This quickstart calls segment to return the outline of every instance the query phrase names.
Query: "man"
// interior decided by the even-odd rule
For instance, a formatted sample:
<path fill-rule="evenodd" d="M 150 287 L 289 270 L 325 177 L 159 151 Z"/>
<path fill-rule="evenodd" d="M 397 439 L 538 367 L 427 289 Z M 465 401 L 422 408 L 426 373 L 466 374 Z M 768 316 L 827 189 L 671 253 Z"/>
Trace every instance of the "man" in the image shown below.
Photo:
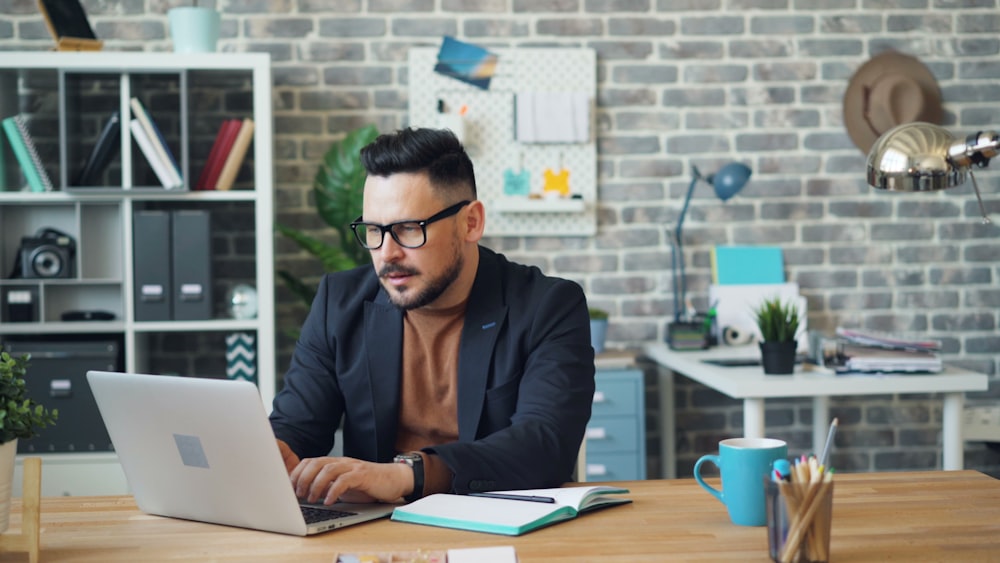
<path fill-rule="evenodd" d="M 359 243 L 371 251 L 373 266 L 325 275 L 302 331 L 281 391 L 275 398 L 271 422 L 297 494 L 311 502 L 413 500 L 430 493 L 553 487 L 569 480 L 591 411 L 595 372 L 586 301 L 581 288 L 573 282 L 545 276 L 536 268 L 516 264 L 478 244 L 484 232 L 485 208 L 477 198 L 473 165 L 461 144 L 449 130 L 407 129 L 380 136 L 360 152 L 366 171 L 362 215 L 352 226 Z M 329 457 L 335 432 L 343 418 L 343 457 Z"/>

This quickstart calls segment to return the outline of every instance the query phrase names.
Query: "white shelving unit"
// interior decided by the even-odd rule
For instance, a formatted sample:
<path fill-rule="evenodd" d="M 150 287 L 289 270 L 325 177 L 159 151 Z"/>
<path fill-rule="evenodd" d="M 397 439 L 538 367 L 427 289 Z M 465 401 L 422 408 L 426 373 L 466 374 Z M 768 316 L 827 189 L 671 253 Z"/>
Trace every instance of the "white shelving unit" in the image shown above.
<path fill-rule="evenodd" d="M 205 54 L 81 52 L 7 52 L 0 59 L 0 118 L 24 114 L 56 191 L 40 193 L 24 191 L 17 161 L 6 146 L 0 156 L 0 339 L 100 333 L 118 336 L 122 340 L 124 372 L 173 373 L 179 358 L 192 366 L 225 365 L 225 348 L 184 350 L 183 344 L 200 337 L 212 344 L 231 332 L 249 332 L 256 336 L 257 383 L 268 411 L 275 393 L 275 352 L 273 246 L 273 150 L 270 59 L 268 53 Z M 133 212 L 149 209 L 210 211 L 214 315 L 207 320 L 139 322 L 135 320 L 133 254 Z M 165 141 L 177 158 L 186 185 L 179 191 L 161 187 L 131 137 L 127 119 L 121 119 L 119 150 L 97 187 L 76 187 L 71 185 L 107 117 L 114 111 L 130 117 L 129 99 L 139 97 L 164 134 Z M 125 493 L 125 483 L 114 452 L 43 452 L 43 495 Z M 222 119 L 251 117 L 255 124 L 253 142 L 235 186 L 229 191 L 192 191 Z M 69 278 L 8 279 L 23 237 L 47 225 L 74 236 L 77 248 L 75 273 Z M 225 291 L 238 283 L 255 286 L 259 300 L 256 319 L 236 320 L 226 314 Z M 31 321 L 11 318 L 7 296 L 18 289 L 33 292 L 37 306 Z M 115 313 L 114 321 L 62 321 L 63 311 L 94 308 Z M 224 377 L 213 368 L 208 374 L 195 367 L 188 376 Z"/>

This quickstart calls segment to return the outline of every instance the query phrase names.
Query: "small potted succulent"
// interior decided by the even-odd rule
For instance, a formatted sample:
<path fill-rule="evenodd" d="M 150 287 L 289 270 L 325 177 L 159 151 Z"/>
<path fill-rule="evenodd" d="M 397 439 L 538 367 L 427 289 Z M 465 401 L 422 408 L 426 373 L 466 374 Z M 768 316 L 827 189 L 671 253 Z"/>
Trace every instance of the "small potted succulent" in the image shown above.
<path fill-rule="evenodd" d="M 5 531 L 9 524 L 10 499 L 18 439 L 28 439 L 37 436 L 42 429 L 54 424 L 59 415 L 56 409 L 49 410 L 28 396 L 25 377 L 30 356 L 13 357 L 4 350 L 0 355 L 0 491 L 7 492 L 0 497 L 0 532 Z"/>
<path fill-rule="evenodd" d="M 753 314 L 762 337 L 760 344 L 762 356 L 762 366 L 766 374 L 786 375 L 793 373 L 797 347 L 797 340 L 800 324 L 800 310 L 794 301 L 783 302 L 780 298 L 774 297 L 766 299 L 753 309 Z"/>

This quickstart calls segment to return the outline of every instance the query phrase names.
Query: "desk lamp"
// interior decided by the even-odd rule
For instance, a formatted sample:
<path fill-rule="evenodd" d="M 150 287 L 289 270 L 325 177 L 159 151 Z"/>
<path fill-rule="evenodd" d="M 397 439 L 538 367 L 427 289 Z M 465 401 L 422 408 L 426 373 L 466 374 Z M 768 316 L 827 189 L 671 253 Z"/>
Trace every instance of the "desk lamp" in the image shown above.
<path fill-rule="evenodd" d="M 693 174 L 675 230 L 673 242 L 674 248 L 672 255 L 672 280 L 674 291 L 674 322 L 668 329 L 668 339 L 672 347 L 677 348 L 704 347 L 704 331 L 699 327 L 690 327 L 703 336 L 697 346 L 685 346 L 679 340 L 681 330 L 685 323 L 681 322 L 682 308 L 686 306 L 686 282 L 685 278 L 682 236 L 683 223 L 695 188 L 700 179 L 713 186 L 717 197 L 724 202 L 738 193 L 751 177 L 751 169 L 742 163 L 732 162 L 725 165 L 714 175 L 702 176 L 697 167 L 692 165 Z"/>
<path fill-rule="evenodd" d="M 959 140 L 942 127 L 927 122 L 911 122 L 893 128 L 882 135 L 871 148 L 867 160 L 867 181 L 873 188 L 891 191 L 912 192 L 943 190 L 963 184 L 967 172 L 972 181 L 985 225 L 991 223 L 972 172 L 973 165 L 984 169 L 991 159 L 1000 154 L 1000 137 L 994 131 L 981 131 Z"/>

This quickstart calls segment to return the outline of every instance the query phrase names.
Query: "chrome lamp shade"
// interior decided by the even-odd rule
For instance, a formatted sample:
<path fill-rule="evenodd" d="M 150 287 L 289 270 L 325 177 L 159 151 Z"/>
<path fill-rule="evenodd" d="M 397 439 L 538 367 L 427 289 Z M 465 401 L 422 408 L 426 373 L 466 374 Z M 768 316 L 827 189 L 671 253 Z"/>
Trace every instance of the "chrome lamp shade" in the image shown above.
<path fill-rule="evenodd" d="M 1000 138 L 994 131 L 982 131 L 960 140 L 940 126 L 924 122 L 911 122 L 896 127 L 883 134 L 872 147 L 867 157 L 867 182 L 873 188 L 891 191 L 906 192 L 936 191 L 964 184 L 967 175 L 971 178 L 985 223 L 989 222 L 972 170 L 973 166 L 982 168 L 987 166 L 991 158 L 997 156 L 1000 145 Z"/>

